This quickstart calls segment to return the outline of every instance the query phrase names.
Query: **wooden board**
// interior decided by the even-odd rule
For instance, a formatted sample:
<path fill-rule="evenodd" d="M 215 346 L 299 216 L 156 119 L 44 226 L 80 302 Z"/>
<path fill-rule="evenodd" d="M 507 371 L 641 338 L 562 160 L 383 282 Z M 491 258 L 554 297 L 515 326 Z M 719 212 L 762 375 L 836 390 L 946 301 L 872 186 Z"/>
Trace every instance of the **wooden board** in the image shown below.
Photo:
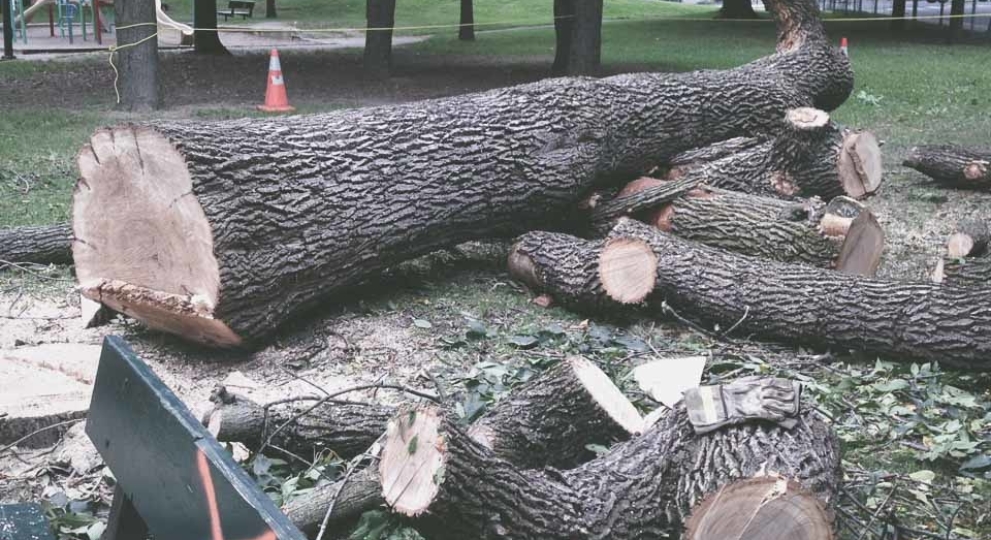
<path fill-rule="evenodd" d="M 306 540 L 304 536 L 257 486 L 195 418 L 180 400 L 119 337 L 107 337 L 104 343 L 94 389 L 86 431 L 119 482 L 118 497 L 123 495 L 157 540 Z"/>

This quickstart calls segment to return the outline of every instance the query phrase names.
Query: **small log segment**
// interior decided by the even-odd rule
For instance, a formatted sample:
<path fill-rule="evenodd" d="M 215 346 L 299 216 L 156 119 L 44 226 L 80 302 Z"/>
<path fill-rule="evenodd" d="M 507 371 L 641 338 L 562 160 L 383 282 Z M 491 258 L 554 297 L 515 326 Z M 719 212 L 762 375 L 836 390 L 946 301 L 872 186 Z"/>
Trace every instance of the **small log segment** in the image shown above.
<path fill-rule="evenodd" d="M 565 78 L 412 104 L 289 118 L 257 118 L 218 122 L 168 121 L 98 130 L 77 156 L 80 178 L 73 199 L 74 258 L 82 294 L 152 326 L 202 343 L 227 347 L 257 343 L 296 313 L 327 303 L 328 298 L 398 262 L 463 241 L 562 226 L 562 218 L 597 186 L 614 185 L 640 175 L 658 161 L 683 151 L 734 137 L 774 132 L 787 109 L 807 106 L 834 109 L 850 95 L 853 78 L 848 58 L 828 41 L 813 0 L 765 0 L 779 30 L 777 53 L 732 70 L 674 74 L 626 74 L 602 79 Z"/>
<path fill-rule="evenodd" d="M 608 297 L 593 299 L 600 306 L 615 298 L 613 305 L 632 297 L 629 291 L 650 291 L 650 307 L 663 309 L 664 303 L 684 315 L 766 338 L 802 344 L 866 351 L 901 361 L 936 361 L 959 368 L 980 371 L 991 370 L 991 288 L 970 289 L 865 278 L 807 266 L 764 261 L 685 241 L 633 220 L 622 220 L 612 232 L 606 245 L 594 244 L 563 234 L 536 232 L 525 234 L 517 245 L 543 245 L 543 256 L 528 260 L 540 286 L 561 301 L 583 302 L 589 294 L 558 284 L 592 282 Z M 599 277 L 558 274 L 594 267 L 596 262 L 584 259 L 599 253 Z M 623 258 L 628 266 L 643 267 L 614 274 L 608 272 L 608 259 Z M 646 268 L 652 258 L 657 261 L 653 274 Z M 630 282 L 631 276 L 648 280 L 649 284 Z"/>
<path fill-rule="evenodd" d="M 842 194 L 860 200 L 874 193 L 881 185 L 882 171 L 880 144 L 871 132 L 845 129 L 830 121 L 828 112 L 809 108 L 797 108 L 787 112 L 778 136 L 759 144 L 738 144 L 742 150 L 708 161 L 696 161 L 688 165 L 674 166 L 668 173 L 667 178 L 695 178 L 708 185 L 752 194 L 783 198 L 818 196 L 827 200 Z M 725 148 L 719 147 L 711 151 L 711 155 L 721 155 Z M 705 154 L 706 148 L 696 151 L 700 156 Z"/>
<path fill-rule="evenodd" d="M 719 530 L 736 534 L 693 538 L 740 538 L 744 530 L 754 531 L 746 538 L 831 540 L 830 517 L 824 509 L 836 499 L 840 467 L 837 439 L 826 422 L 813 411 L 805 410 L 791 430 L 770 423 L 750 422 L 698 435 L 693 429 L 681 404 L 642 435 L 614 447 L 601 457 L 572 470 L 525 471 L 501 459 L 469 437 L 437 408 L 423 407 L 398 415 L 390 424 L 379 467 L 385 499 L 395 512 L 417 518 L 416 527 L 430 538 L 492 540 L 510 538 L 525 540 L 610 538 L 617 540 L 643 540 L 678 536 L 691 514 L 697 511 L 702 531 Z M 796 512 L 761 512 L 750 530 L 738 520 L 740 508 L 760 509 L 762 501 L 780 496 L 802 501 Z M 725 486 L 739 485 L 744 491 L 749 482 L 760 482 L 766 489 L 746 490 L 747 495 L 733 495 L 729 506 L 718 500 L 702 501 Z M 768 470 L 778 474 L 770 485 L 764 479 Z"/>
<path fill-rule="evenodd" d="M 643 431 L 643 419 L 633 405 L 597 366 L 581 357 L 570 357 L 534 379 L 515 388 L 488 413 L 468 428 L 470 436 L 501 458 L 523 468 L 572 468 L 594 457 L 587 444 L 607 446 L 627 439 Z M 291 424 L 273 439 L 272 444 L 298 454 L 313 455 L 323 449 L 331 449 L 345 460 L 366 451 L 385 432 L 388 421 L 397 413 L 395 408 L 370 403 L 325 403 L 307 414 L 294 419 L 297 412 L 288 407 L 271 408 L 268 413 L 268 433 L 291 419 Z M 313 531 L 319 526 L 338 486 L 342 488 L 330 520 L 336 522 L 348 519 L 382 504 L 377 474 L 364 471 L 353 476 L 345 483 L 322 488 L 288 502 L 283 509 L 293 522 L 303 531 Z M 218 440 L 259 444 L 267 421 L 262 407 L 240 396 L 228 394 L 223 405 L 213 409 L 204 418 Z"/>
<path fill-rule="evenodd" d="M 817 198 L 799 201 L 789 201 L 749 195 L 715 188 L 702 187 L 693 190 L 654 211 L 642 213 L 637 218 L 662 230 L 683 238 L 743 254 L 771 260 L 802 263 L 827 268 L 835 268 L 848 231 L 855 218 L 862 212 L 869 212 L 858 202 L 847 197 L 838 197 L 827 205 Z M 668 184 L 672 182 L 654 179 L 641 179 L 627 186 L 620 195 L 636 189 L 646 189 L 653 185 Z M 883 245 L 870 247 L 880 255 Z"/>
<path fill-rule="evenodd" d="M 6 229 L 0 229 L 0 262 L 0 270 L 4 267 L 4 263 L 72 264 L 71 244 L 73 239 L 71 226 L 67 223 L 54 225 L 42 226 L 25 226 Z"/>
<path fill-rule="evenodd" d="M 974 257 L 984 256 L 988 251 L 988 245 L 991 240 L 991 234 L 986 220 L 973 218 L 960 221 L 957 226 L 956 230 L 949 238 L 947 244 L 947 256 L 951 258 Z"/>
<path fill-rule="evenodd" d="M 959 258 L 943 257 L 937 263 L 931 277 L 934 283 L 959 287 L 976 288 L 991 288 L 991 259 L 983 257 L 973 257 Z"/>
<path fill-rule="evenodd" d="M 910 167 L 930 177 L 937 182 L 948 187 L 968 189 L 991 189 L 991 148 L 968 148 L 952 145 L 927 145 L 913 148 L 902 164 Z"/>

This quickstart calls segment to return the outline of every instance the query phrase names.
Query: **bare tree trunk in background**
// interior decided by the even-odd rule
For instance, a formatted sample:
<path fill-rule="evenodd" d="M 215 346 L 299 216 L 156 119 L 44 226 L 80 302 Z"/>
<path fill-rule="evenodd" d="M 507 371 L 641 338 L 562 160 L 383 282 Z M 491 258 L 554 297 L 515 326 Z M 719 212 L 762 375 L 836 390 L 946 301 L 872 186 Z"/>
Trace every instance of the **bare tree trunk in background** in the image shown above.
<path fill-rule="evenodd" d="M 733 19 L 756 19 L 757 15 L 752 6 L 751 0 L 723 0 L 719 14 L 720 18 Z"/>
<path fill-rule="evenodd" d="M 156 8 L 153 0 L 118 0 L 115 4 L 115 12 L 117 43 L 121 49 L 116 53 L 117 67 L 120 73 L 119 82 L 120 101 L 118 105 L 119 109 L 131 111 L 142 110 L 155 110 L 162 107 L 162 97 L 159 73 L 158 52 L 156 20 Z M 132 46 L 122 47 L 130 44 L 137 44 Z"/>
<path fill-rule="evenodd" d="M 459 40 L 466 41 L 474 41 L 475 38 L 473 7 L 473 0 L 461 0 L 460 5 L 460 17 Z"/>
<path fill-rule="evenodd" d="M 391 53 L 393 29 L 395 22 L 395 10 L 396 0 L 367 0 L 366 9 L 367 26 L 376 30 L 367 30 L 364 54 L 364 67 L 367 74 L 377 78 L 384 78 L 388 76 L 391 65 Z"/>
<path fill-rule="evenodd" d="M 216 30 L 218 25 L 217 16 L 217 0 L 194 0 L 194 49 L 197 54 L 230 54 L 219 38 L 219 34 Z"/>
<path fill-rule="evenodd" d="M 893 20 L 892 21 L 892 28 L 895 30 L 902 30 L 905 28 L 906 0 L 894 0 L 893 4 L 892 13 Z"/>
<path fill-rule="evenodd" d="M 964 24 L 963 14 L 965 15 L 966 0 L 951 0 L 951 6 L 949 28 L 947 39 L 951 42 L 962 33 Z"/>
<path fill-rule="evenodd" d="M 277 18 L 276 1 L 274 0 L 266 0 L 266 18 Z"/>
<path fill-rule="evenodd" d="M 574 3 L 574 22 L 572 26 L 571 49 L 568 60 L 567 71 L 568 75 L 583 75 L 596 73 L 600 65 L 602 16 L 603 12 L 603 0 L 579 0 Z"/>
<path fill-rule="evenodd" d="M 572 29 L 574 22 L 573 18 L 575 13 L 575 0 L 554 0 L 554 22 L 556 39 L 555 54 L 555 58 L 552 69 L 555 74 L 560 75 L 565 73 L 567 69 L 569 61 L 572 39 Z"/>

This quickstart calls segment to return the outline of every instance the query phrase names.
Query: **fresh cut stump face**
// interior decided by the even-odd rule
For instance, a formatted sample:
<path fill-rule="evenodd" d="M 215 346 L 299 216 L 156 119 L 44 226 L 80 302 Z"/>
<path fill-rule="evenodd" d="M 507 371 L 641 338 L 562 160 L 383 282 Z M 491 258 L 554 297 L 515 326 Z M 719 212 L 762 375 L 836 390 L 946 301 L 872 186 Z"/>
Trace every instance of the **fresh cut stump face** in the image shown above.
<path fill-rule="evenodd" d="M 142 321 L 150 327 L 185 336 L 196 341 L 228 346 L 239 345 L 242 339 L 212 315 L 218 302 L 219 273 L 210 225 L 192 189 L 192 184 L 184 159 L 164 136 L 150 129 L 125 126 L 98 130 L 77 156 L 80 178 L 73 196 L 73 256 L 82 295 Z"/>

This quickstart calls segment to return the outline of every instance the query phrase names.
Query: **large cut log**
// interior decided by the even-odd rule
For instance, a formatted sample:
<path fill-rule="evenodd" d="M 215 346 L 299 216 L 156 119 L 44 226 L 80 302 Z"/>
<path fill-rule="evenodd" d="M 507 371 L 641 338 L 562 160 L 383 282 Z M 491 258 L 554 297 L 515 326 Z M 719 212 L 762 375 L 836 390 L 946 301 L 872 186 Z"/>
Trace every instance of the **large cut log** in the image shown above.
<path fill-rule="evenodd" d="M 469 428 L 470 436 L 501 458 L 523 468 L 574 467 L 594 457 L 587 445 L 606 446 L 629 439 L 643 430 L 643 420 L 637 410 L 601 370 L 585 358 L 570 357 L 533 379 L 515 388 Z M 272 444 L 296 454 L 311 455 L 327 449 L 346 459 L 365 452 L 385 432 L 388 421 L 397 411 L 391 407 L 364 403 L 328 402 L 303 415 L 292 407 L 271 407 L 266 415 L 263 407 L 238 395 L 226 394 L 226 399 L 204 417 L 203 422 L 209 425 L 217 440 L 242 442 L 256 448 L 264 436 L 287 424 L 272 440 Z M 311 531 L 318 527 L 331 500 L 336 500 L 331 521 L 343 521 L 382 504 L 377 475 L 361 472 L 342 483 L 316 490 L 288 502 L 283 510 L 300 529 Z"/>
<path fill-rule="evenodd" d="M 4 266 L 3 262 L 10 263 L 72 264 L 71 246 L 72 240 L 72 230 L 68 223 L 45 226 L 25 226 L 6 229 L 0 229 L 0 262 L 0 269 Z"/>
<path fill-rule="evenodd" d="M 743 139 L 731 144 L 726 143 L 676 156 L 678 162 L 670 165 L 666 178 L 695 178 L 709 185 L 747 193 L 784 198 L 817 196 L 827 199 L 842 195 L 860 199 L 870 195 L 879 188 L 882 178 L 881 152 L 877 139 L 871 132 L 846 129 L 832 122 L 826 112 L 808 108 L 790 110 L 785 117 L 779 134 L 771 140 L 755 143 L 754 139 Z M 738 151 L 727 153 L 736 147 Z"/>
<path fill-rule="evenodd" d="M 960 287 L 968 287 L 982 289 L 991 289 L 991 259 L 984 257 L 947 257 L 938 260 L 936 266 L 931 275 L 931 279 L 934 283 Z"/>
<path fill-rule="evenodd" d="M 991 187 L 991 148 L 968 148 L 952 145 L 929 145 L 914 147 L 902 164 L 927 175 L 937 182 L 949 187 L 972 189 L 986 189 Z"/>
<path fill-rule="evenodd" d="M 606 246 L 558 233 L 533 232 L 521 237 L 518 246 L 542 246 L 543 256 L 527 260 L 538 285 L 565 303 L 585 303 L 590 293 L 558 285 L 595 282 L 595 291 L 603 291 L 607 297 L 593 299 L 599 306 L 609 302 L 638 302 L 648 298 L 651 309 L 673 309 L 682 315 L 749 334 L 800 344 L 858 350 L 880 354 L 897 361 L 935 361 L 965 369 L 991 371 L 991 288 L 972 289 L 864 278 L 807 266 L 759 260 L 682 240 L 634 220 L 623 220 L 612 232 Z M 599 277 L 577 274 L 598 267 Z"/>
<path fill-rule="evenodd" d="M 686 239 L 756 257 L 786 262 L 798 262 L 826 268 L 835 268 L 851 225 L 862 212 L 869 212 L 863 205 L 847 197 L 837 197 L 827 205 L 817 198 L 800 201 L 789 201 L 749 195 L 715 188 L 700 187 L 654 210 L 640 214 L 637 218 L 660 229 Z M 619 196 L 656 185 L 665 185 L 673 182 L 654 179 L 642 179 L 628 185 Z M 872 243 L 869 248 L 875 250 L 877 261 L 883 248 L 883 242 L 879 245 Z M 850 238 L 864 239 L 862 235 Z"/>
<path fill-rule="evenodd" d="M 774 423 L 750 422 L 697 434 L 683 404 L 679 406 L 639 437 L 617 446 L 601 457 L 573 470 L 522 471 L 478 444 L 435 408 L 421 408 L 398 416 L 391 422 L 379 467 L 385 499 L 395 512 L 417 518 L 416 528 L 432 539 L 557 539 L 578 540 L 598 538 L 621 540 L 655 539 L 677 536 L 693 511 L 699 513 L 692 538 L 760 538 L 764 540 L 831 539 L 830 518 L 823 509 L 836 499 L 839 476 L 838 440 L 818 413 L 805 409 L 791 430 Z M 748 524 L 731 519 L 743 509 L 755 513 L 754 525 L 744 537 Z M 710 498 L 727 485 L 729 500 Z"/>
<path fill-rule="evenodd" d="M 778 52 L 735 69 L 677 74 L 626 74 L 603 79 L 565 78 L 463 96 L 391 107 L 307 116 L 211 122 L 163 122 L 98 130 L 77 157 L 81 177 L 73 198 L 74 257 L 82 294 L 157 328 L 212 345 L 235 346 L 266 337 L 292 314 L 326 303 L 327 298 L 397 262 L 466 240 L 562 226 L 563 217 L 596 186 L 620 184 L 645 172 L 657 161 L 682 151 L 731 138 L 775 131 L 787 109 L 805 106 L 833 109 L 844 101 L 853 87 L 849 60 L 828 42 L 812 0 L 767 0 L 779 26 Z"/>

